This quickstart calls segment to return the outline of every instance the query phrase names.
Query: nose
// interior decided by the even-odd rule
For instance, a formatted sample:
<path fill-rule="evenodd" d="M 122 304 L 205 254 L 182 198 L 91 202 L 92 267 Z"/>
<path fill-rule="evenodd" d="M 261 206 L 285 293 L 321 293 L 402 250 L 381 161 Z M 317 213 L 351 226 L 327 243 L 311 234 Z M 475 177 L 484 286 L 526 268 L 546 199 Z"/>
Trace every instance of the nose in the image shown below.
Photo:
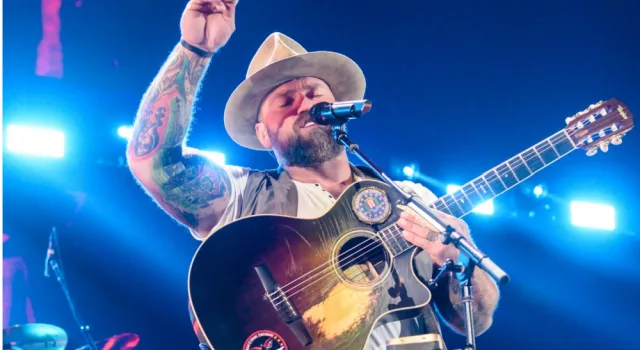
<path fill-rule="evenodd" d="M 306 96 L 302 96 L 302 100 L 298 108 L 298 115 L 302 114 L 303 113 L 308 113 L 311 107 L 315 104 L 313 100 L 314 99 L 309 98 Z"/>

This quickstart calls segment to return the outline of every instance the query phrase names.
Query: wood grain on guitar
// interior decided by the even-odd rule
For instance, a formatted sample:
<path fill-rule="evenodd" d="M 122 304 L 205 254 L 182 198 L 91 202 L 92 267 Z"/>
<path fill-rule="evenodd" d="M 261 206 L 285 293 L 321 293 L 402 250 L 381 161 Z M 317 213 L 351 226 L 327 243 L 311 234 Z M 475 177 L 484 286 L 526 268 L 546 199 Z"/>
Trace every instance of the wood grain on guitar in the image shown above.
<path fill-rule="evenodd" d="M 403 239 L 396 223 L 399 218 L 398 197 L 387 184 L 376 180 L 363 180 L 349 186 L 329 211 L 317 219 L 303 219 L 274 215 L 259 215 L 238 220 L 225 226 L 206 238 L 194 256 L 189 273 L 189 296 L 195 318 L 209 346 L 215 349 L 249 349 L 269 343 L 282 350 L 310 349 L 321 350 L 364 349 L 375 326 L 392 321 L 413 318 L 421 314 L 431 299 L 431 293 L 417 276 L 414 264 L 417 249 Z M 484 202 L 494 198 L 517 185 L 576 149 L 585 149 L 590 156 L 598 150 L 606 151 L 610 144 L 617 145 L 633 126 L 633 116 L 627 106 L 614 98 L 596 104 L 568 119 L 567 127 L 475 178 L 452 193 L 438 198 L 429 207 L 457 217 L 462 217 Z"/>

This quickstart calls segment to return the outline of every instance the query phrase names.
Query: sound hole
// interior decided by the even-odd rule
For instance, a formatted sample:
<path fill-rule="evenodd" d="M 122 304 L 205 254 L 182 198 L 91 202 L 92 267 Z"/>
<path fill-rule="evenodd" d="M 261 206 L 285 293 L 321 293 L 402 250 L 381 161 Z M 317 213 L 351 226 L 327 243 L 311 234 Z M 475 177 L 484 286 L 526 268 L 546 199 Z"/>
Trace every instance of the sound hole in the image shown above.
<path fill-rule="evenodd" d="M 377 237 L 369 234 L 364 233 L 351 237 L 345 241 L 338 251 L 338 266 L 342 279 L 346 282 L 355 286 L 362 287 L 370 286 L 383 277 L 388 270 L 390 258 L 386 250 L 383 245 Z"/>

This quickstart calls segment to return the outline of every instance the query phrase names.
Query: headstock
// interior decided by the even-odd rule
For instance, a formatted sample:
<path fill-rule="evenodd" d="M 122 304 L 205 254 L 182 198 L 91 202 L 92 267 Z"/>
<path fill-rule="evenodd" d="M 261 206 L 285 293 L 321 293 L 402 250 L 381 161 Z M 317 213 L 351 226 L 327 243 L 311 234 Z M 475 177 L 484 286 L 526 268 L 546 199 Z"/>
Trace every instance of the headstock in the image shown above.
<path fill-rule="evenodd" d="M 568 125 L 565 129 L 567 133 L 575 145 L 579 148 L 586 149 L 588 157 L 596 154 L 599 148 L 602 152 L 607 152 L 609 144 L 618 145 L 622 143 L 622 138 L 627 132 L 633 128 L 633 115 L 626 105 L 614 98 L 605 101 L 601 101 L 578 113 L 573 116 L 566 119 Z"/>

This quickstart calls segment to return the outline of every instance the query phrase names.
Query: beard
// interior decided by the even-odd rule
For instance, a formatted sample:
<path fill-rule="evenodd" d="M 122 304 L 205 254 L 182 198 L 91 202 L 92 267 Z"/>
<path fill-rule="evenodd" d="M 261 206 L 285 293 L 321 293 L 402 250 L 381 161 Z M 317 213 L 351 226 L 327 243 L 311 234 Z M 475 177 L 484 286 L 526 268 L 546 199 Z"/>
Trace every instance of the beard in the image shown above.
<path fill-rule="evenodd" d="M 288 139 L 283 142 L 278 142 L 277 138 L 273 137 L 273 148 L 276 155 L 281 166 L 312 167 L 319 165 L 336 157 L 343 151 L 343 147 L 335 141 L 331 127 L 327 126 L 317 125 L 303 135 L 300 126 L 294 128 L 292 135 Z"/>

